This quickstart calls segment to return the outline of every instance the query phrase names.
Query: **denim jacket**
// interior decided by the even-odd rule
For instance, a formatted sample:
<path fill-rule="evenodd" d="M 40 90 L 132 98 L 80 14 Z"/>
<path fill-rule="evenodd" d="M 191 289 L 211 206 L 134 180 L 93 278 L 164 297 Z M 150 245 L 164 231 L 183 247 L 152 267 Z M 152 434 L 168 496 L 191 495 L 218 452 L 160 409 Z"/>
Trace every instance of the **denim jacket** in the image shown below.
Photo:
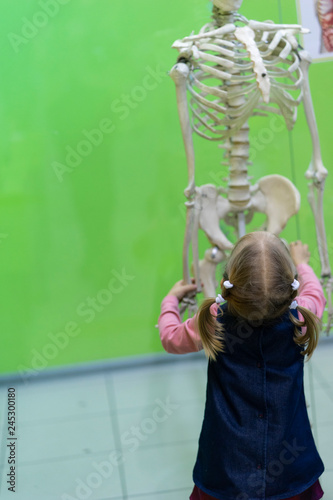
<path fill-rule="evenodd" d="M 266 326 L 251 326 L 245 322 L 241 323 L 228 313 L 226 304 L 219 307 L 217 320 L 224 325 L 226 353 L 219 353 L 216 361 L 209 361 L 205 411 L 196 463 L 193 472 L 193 480 L 200 489 L 217 499 L 226 500 L 275 500 L 288 498 L 303 492 L 313 484 L 324 471 L 324 466 L 314 443 L 306 407 L 303 380 L 304 358 L 301 353 L 303 349 L 293 341 L 294 327 L 289 318 L 289 311 L 279 319 Z M 293 310 L 293 314 L 297 317 L 297 311 Z"/>

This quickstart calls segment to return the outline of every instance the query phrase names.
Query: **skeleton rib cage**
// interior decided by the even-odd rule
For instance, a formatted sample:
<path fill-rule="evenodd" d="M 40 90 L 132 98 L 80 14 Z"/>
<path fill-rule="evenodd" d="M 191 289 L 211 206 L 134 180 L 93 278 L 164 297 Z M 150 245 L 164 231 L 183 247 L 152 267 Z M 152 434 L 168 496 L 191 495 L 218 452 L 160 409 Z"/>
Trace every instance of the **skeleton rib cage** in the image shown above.
<path fill-rule="evenodd" d="M 203 138 L 213 141 L 222 141 L 234 135 L 251 116 L 264 114 L 269 112 L 283 115 L 289 130 L 293 128 L 297 115 L 297 107 L 303 99 L 302 84 L 303 76 L 300 66 L 300 59 L 296 48 L 298 44 L 293 35 L 276 37 L 276 32 L 255 32 L 255 40 L 266 71 L 259 76 L 270 81 L 269 105 L 262 104 L 262 99 L 258 77 L 254 71 L 253 64 L 243 43 L 236 39 L 234 32 L 227 33 L 221 38 L 213 35 L 204 35 L 213 31 L 214 27 L 210 22 L 200 30 L 199 37 L 193 36 L 174 43 L 173 47 L 180 49 L 179 61 L 190 63 L 192 67 L 191 75 L 186 86 L 191 96 L 190 103 L 193 130 Z M 241 17 L 240 26 L 249 24 Z"/>

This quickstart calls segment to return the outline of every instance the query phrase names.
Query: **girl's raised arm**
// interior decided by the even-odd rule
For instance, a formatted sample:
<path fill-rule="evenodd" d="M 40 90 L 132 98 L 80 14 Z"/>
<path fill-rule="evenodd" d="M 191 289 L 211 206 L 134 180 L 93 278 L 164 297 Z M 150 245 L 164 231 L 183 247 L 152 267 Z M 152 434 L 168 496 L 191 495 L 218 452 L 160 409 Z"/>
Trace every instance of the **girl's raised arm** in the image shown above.
<path fill-rule="evenodd" d="M 300 284 L 299 292 L 296 300 L 299 305 L 308 309 L 315 314 L 321 319 L 325 308 L 326 302 L 322 287 L 319 280 L 312 269 L 308 264 L 310 257 L 310 253 L 308 249 L 308 245 L 304 244 L 300 241 L 290 243 L 290 253 L 298 272 Z"/>
<path fill-rule="evenodd" d="M 320 318 L 322 317 L 325 307 L 326 303 L 326 299 L 324 295 L 322 287 L 319 280 L 312 269 L 308 264 L 304 263 L 297 264 L 297 271 L 299 276 L 300 286 L 299 293 L 296 300 L 299 305 L 308 309 L 315 314 Z"/>
<path fill-rule="evenodd" d="M 161 341 L 164 348 L 167 352 L 175 354 L 182 354 L 199 351 L 203 349 L 200 337 L 197 319 L 196 315 L 182 323 L 179 313 L 178 303 L 187 292 L 196 290 L 196 285 L 183 285 L 180 280 L 172 288 L 167 296 L 163 300 L 161 306 L 161 313 L 158 320 L 158 324 Z M 218 306 L 216 303 L 211 306 L 211 313 L 216 316 Z"/>

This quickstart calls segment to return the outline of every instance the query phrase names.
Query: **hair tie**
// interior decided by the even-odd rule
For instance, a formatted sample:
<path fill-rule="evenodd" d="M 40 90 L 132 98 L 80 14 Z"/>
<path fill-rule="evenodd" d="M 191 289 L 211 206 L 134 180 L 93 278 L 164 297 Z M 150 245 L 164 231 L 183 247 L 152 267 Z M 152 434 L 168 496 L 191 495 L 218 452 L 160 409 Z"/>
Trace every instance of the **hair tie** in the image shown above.
<path fill-rule="evenodd" d="M 226 282 L 225 280 L 223 284 L 226 289 L 231 289 L 234 285 L 227 280 Z"/>
<path fill-rule="evenodd" d="M 219 294 L 218 295 L 215 300 L 217 304 L 219 304 L 225 301 L 225 299 L 221 296 L 223 295 Z"/>
<path fill-rule="evenodd" d="M 290 304 L 289 308 L 292 309 L 296 309 L 298 305 L 297 301 L 295 300 Z"/>
<path fill-rule="evenodd" d="M 294 278 L 293 284 L 292 282 L 291 286 L 294 291 L 298 290 L 298 289 L 300 285 L 299 281 L 295 279 Z"/>

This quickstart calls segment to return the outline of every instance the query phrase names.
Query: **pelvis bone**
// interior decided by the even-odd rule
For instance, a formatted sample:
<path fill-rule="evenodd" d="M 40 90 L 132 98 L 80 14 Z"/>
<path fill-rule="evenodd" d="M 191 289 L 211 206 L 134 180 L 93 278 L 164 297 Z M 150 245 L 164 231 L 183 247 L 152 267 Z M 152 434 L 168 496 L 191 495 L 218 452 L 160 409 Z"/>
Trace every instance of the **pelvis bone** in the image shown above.
<path fill-rule="evenodd" d="M 252 197 L 249 207 L 253 212 L 265 213 L 267 216 L 267 223 L 266 228 L 269 232 L 279 235 L 286 225 L 289 219 L 298 212 L 300 205 L 300 193 L 290 180 L 280 175 L 275 174 L 266 176 L 259 180 L 256 186 L 257 191 Z M 228 250 L 232 249 L 233 245 L 223 233 L 220 227 L 220 220 L 224 220 L 230 212 L 235 212 L 235 207 L 225 198 L 218 194 L 218 190 L 214 184 L 207 184 L 196 189 L 197 202 L 200 207 L 199 226 L 205 233 L 211 244 L 216 246 L 221 250 Z"/>
<path fill-rule="evenodd" d="M 230 217 L 230 213 L 235 212 L 235 208 L 227 199 L 220 195 L 215 185 L 207 184 L 196 189 L 196 202 L 200 206 L 199 217 L 199 226 L 205 233 L 210 242 L 215 248 L 206 251 L 204 259 L 200 261 L 200 278 L 204 285 L 204 296 L 209 297 L 215 296 L 216 281 L 215 277 L 217 264 L 224 260 L 225 255 L 224 250 L 231 250 L 233 245 L 223 233 L 220 227 L 220 221 Z M 274 234 L 279 235 L 286 225 L 289 219 L 298 212 L 300 205 L 300 194 L 291 181 L 281 175 L 269 175 L 260 179 L 256 186 L 257 191 L 252 197 L 249 208 L 252 213 L 259 212 L 267 215 L 266 230 Z"/>
<path fill-rule="evenodd" d="M 228 249 L 232 249 L 233 245 L 223 233 L 221 230 L 219 225 L 220 219 L 224 219 L 231 207 L 229 201 L 218 194 L 218 191 L 215 185 L 211 184 L 207 184 L 195 189 L 200 200 L 200 211 L 199 226 L 205 233 L 211 244 L 217 246 L 220 250 Z"/>
<path fill-rule="evenodd" d="M 259 180 L 258 185 L 259 189 L 252 198 L 252 209 L 256 212 L 266 213 L 267 217 L 267 231 L 279 235 L 286 225 L 289 219 L 298 212 L 300 205 L 300 193 L 290 180 L 280 175 L 275 174 L 266 176 Z"/>

